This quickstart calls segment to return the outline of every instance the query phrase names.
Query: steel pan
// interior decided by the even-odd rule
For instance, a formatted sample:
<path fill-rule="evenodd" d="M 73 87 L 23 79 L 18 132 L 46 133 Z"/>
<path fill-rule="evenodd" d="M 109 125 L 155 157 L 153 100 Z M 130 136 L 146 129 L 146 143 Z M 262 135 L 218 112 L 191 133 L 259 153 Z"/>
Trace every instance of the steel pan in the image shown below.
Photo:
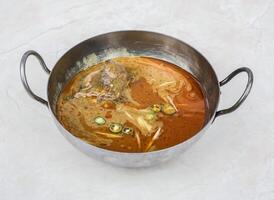
<path fill-rule="evenodd" d="M 50 113 L 58 128 L 65 138 L 77 148 L 91 157 L 116 165 L 126 167 L 145 167 L 154 165 L 168 160 L 180 154 L 198 140 L 212 123 L 216 117 L 233 112 L 244 102 L 251 89 L 253 81 L 253 75 L 251 70 L 245 67 L 239 68 L 234 71 L 223 80 L 219 81 L 213 68 L 207 60 L 196 50 L 187 44 L 179 40 L 169 36 L 154 32 L 140 31 L 120 31 L 116 32 L 112 32 L 93 37 L 82 42 L 73 47 L 62 56 L 50 71 L 41 57 L 37 52 L 30 50 L 23 55 L 20 66 L 21 80 L 26 90 L 30 96 L 39 102 L 48 107 Z M 97 56 L 93 64 L 104 61 L 111 58 L 123 56 L 145 56 L 157 58 L 176 64 L 192 74 L 198 80 L 204 91 L 208 109 L 206 121 L 203 128 L 194 136 L 187 140 L 177 145 L 164 149 L 151 152 L 139 153 L 130 153 L 118 152 L 107 150 L 91 145 L 76 137 L 64 128 L 58 120 L 56 116 L 56 103 L 61 90 L 68 81 L 76 74 L 87 67 L 87 58 L 91 56 Z M 36 56 L 45 72 L 49 74 L 47 86 L 47 101 L 33 93 L 28 84 L 25 71 L 26 61 L 30 55 Z M 236 75 L 243 72 L 247 74 L 248 78 L 246 87 L 242 95 L 232 107 L 222 110 L 217 111 L 220 94 L 220 87 L 226 84 Z"/>

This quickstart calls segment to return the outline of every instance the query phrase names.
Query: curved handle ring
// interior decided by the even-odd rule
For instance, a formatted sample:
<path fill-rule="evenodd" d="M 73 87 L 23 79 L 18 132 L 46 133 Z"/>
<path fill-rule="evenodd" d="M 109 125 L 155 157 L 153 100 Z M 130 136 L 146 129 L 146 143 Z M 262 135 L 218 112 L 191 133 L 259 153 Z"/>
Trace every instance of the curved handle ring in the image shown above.
<path fill-rule="evenodd" d="M 34 99 L 47 106 L 48 106 L 48 102 L 42 98 L 33 93 L 29 86 L 26 76 L 26 62 L 29 56 L 32 55 L 36 57 L 39 61 L 39 62 L 46 73 L 50 74 L 50 70 L 47 67 L 44 61 L 40 55 L 36 52 L 32 50 L 28 50 L 30 51 L 25 52 L 21 59 L 20 66 L 20 75 L 22 83 L 28 94 Z"/>
<path fill-rule="evenodd" d="M 236 103 L 234 105 L 229 108 L 221 110 L 216 112 L 215 118 L 220 116 L 226 114 L 230 113 L 236 110 L 245 100 L 249 94 L 253 84 L 253 75 L 252 71 L 248 68 L 244 67 L 240 68 L 238 68 L 238 69 L 234 71 L 230 74 L 223 80 L 220 82 L 220 86 L 222 86 L 229 82 L 231 79 L 240 73 L 244 72 L 247 73 L 248 77 L 247 84 L 245 89 L 243 93 Z"/>

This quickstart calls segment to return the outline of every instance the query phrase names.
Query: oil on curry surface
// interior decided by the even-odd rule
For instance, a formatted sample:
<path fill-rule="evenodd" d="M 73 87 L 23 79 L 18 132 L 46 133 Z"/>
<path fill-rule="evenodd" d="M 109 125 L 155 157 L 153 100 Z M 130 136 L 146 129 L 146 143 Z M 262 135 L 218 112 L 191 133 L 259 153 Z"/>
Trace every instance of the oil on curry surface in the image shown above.
<path fill-rule="evenodd" d="M 194 77 L 186 71 L 175 65 L 158 59 L 145 57 L 118 57 L 92 66 L 73 77 L 64 88 L 59 97 L 57 104 L 57 114 L 58 118 L 64 127 L 74 135 L 91 144 L 105 149 L 122 152 L 142 152 L 153 151 L 169 147 L 185 141 L 197 133 L 204 125 L 206 110 L 206 106 L 202 90 Z"/>

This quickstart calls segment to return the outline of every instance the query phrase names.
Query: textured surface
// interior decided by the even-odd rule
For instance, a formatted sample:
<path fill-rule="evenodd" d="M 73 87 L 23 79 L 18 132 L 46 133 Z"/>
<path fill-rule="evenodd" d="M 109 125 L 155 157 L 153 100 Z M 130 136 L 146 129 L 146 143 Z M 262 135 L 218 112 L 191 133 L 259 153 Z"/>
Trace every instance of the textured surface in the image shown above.
<path fill-rule="evenodd" d="M 18 1 L 0 1 L 0 19 L 1 23 L 0 40 L 0 62 L 2 70 L 0 74 L 0 92 L 1 98 L 0 111 L 0 198 L 4 200 L 11 199 L 105 199 L 110 200 L 133 199 L 209 199 L 274 200 L 274 94 L 273 90 L 274 80 L 274 44 L 274 2 L 270 0 L 250 0 L 190 1 L 146 1 L 105 1 L 61 1 Z M 46 108 L 28 97 L 21 84 L 19 77 L 19 63 L 21 56 L 26 50 L 33 49 L 41 53 L 50 69 L 60 56 L 77 43 L 96 34 L 122 29 L 142 29 L 160 32 L 174 36 L 192 45 L 208 58 L 221 80 L 237 67 L 248 66 L 253 70 L 255 77 L 253 90 L 245 103 L 235 112 L 217 119 L 204 137 L 194 146 L 179 158 L 163 165 L 146 169 L 132 170 L 114 167 L 91 159 L 74 149 L 58 132 Z M 45 96 L 47 76 L 34 59 L 29 59 L 27 70 L 30 84 L 39 95 Z M 245 75 L 240 75 L 222 89 L 222 99 L 220 107 L 226 107 L 232 104 L 242 92 L 246 79 Z"/>

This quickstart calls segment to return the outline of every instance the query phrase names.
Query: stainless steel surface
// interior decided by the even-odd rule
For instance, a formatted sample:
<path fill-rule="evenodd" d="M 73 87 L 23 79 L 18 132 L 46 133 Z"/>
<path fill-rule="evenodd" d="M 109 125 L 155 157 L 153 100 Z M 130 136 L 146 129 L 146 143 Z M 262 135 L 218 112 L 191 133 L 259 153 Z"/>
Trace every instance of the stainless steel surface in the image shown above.
<path fill-rule="evenodd" d="M 216 112 L 215 118 L 222 115 L 230 113 L 234 111 L 244 102 L 251 90 L 253 83 L 253 74 L 251 70 L 248 68 L 244 67 L 242 68 L 238 68 L 238 69 L 234 71 L 223 80 L 220 82 L 220 86 L 222 86 L 229 82 L 230 80 L 238 74 L 244 72 L 246 72 L 248 76 L 247 84 L 245 89 L 243 93 L 239 99 L 234 105 L 227 109 L 221 110 Z"/>
<path fill-rule="evenodd" d="M 49 72 L 42 59 L 38 53 L 32 51 L 24 54 L 21 63 L 21 79 L 28 93 L 37 100 L 49 106 L 49 109 L 56 124 L 61 133 L 77 148 L 91 157 L 116 165 L 126 167 L 145 167 L 161 163 L 170 159 L 180 154 L 199 139 L 205 131 L 211 124 L 214 119 L 216 114 L 219 115 L 231 112 L 238 108 L 247 96 L 251 88 L 252 82 L 252 72 L 246 68 L 241 68 L 232 73 L 224 80 L 220 84 L 222 85 L 226 83 L 237 74 L 243 71 L 248 72 L 250 78 L 247 87 L 241 98 L 237 101 L 235 105 L 228 109 L 222 111 L 216 112 L 218 105 L 220 94 L 219 82 L 213 69 L 207 60 L 196 50 L 185 43 L 172 37 L 157 33 L 142 31 L 120 31 L 108 33 L 91 38 L 82 42 L 71 49 L 61 57 L 54 67 L 49 77 L 47 94 L 48 102 L 34 94 L 28 86 L 25 74 L 25 64 L 26 60 L 29 55 L 35 55 L 39 60 L 46 71 Z M 126 153 L 110 151 L 93 146 L 75 137 L 61 125 L 56 116 L 56 112 L 55 108 L 57 99 L 60 92 L 69 79 L 84 68 L 84 65 L 79 65 L 79 61 L 84 60 L 92 54 L 96 54 L 97 62 L 100 62 L 109 59 L 108 50 L 112 50 L 112 57 L 125 56 L 125 51 L 132 56 L 147 56 L 162 59 L 175 64 L 186 70 L 195 76 L 204 90 L 208 108 L 206 121 L 203 129 L 194 136 L 186 141 L 172 147 L 152 152 L 140 153 Z"/>
<path fill-rule="evenodd" d="M 32 55 L 36 57 L 39 61 L 42 67 L 46 73 L 50 74 L 50 70 L 47 67 L 44 61 L 40 55 L 36 52 L 32 50 L 28 50 L 30 51 L 25 52 L 23 56 L 22 57 L 20 64 L 20 74 L 22 83 L 28 94 L 33 98 L 43 104 L 47 106 L 48 106 L 48 102 L 42 98 L 33 93 L 29 86 L 28 81 L 27 83 L 26 72 L 26 62 L 29 56 Z"/>

